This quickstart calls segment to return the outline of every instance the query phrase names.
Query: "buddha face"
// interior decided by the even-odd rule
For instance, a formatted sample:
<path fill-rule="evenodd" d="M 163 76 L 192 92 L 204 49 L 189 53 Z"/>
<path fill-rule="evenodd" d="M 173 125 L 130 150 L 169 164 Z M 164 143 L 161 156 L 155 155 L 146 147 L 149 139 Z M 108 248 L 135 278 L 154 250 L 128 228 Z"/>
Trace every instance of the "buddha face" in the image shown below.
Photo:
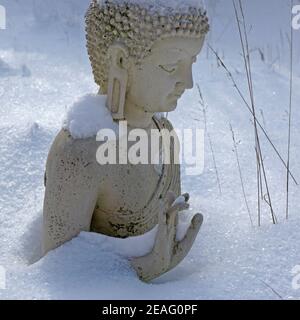
<path fill-rule="evenodd" d="M 140 65 L 131 64 L 129 75 L 129 86 L 126 98 L 127 102 L 143 108 L 145 112 L 155 113 L 156 112 L 168 112 L 172 111 L 176 108 L 178 99 L 180 98 L 186 89 L 191 89 L 193 86 L 192 66 L 201 50 L 204 42 L 204 37 L 199 39 L 195 38 L 173 37 L 159 40 L 156 41 L 151 50 L 151 54 L 146 57 Z"/>

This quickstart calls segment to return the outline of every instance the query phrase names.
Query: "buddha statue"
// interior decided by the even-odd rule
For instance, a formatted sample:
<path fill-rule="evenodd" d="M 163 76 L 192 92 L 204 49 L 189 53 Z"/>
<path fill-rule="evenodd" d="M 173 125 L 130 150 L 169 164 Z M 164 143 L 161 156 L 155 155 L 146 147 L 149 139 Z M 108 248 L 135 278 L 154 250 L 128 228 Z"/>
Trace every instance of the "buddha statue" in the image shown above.
<path fill-rule="evenodd" d="M 104 234 L 108 236 L 123 238 L 143 235 L 157 226 L 157 231 L 152 250 L 146 256 L 130 258 L 131 264 L 142 281 L 150 281 L 169 271 L 181 262 L 190 250 L 201 226 L 203 219 L 202 214 L 196 214 L 193 218 L 184 238 L 179 241 L 176 236 L 179 213 L 189 207 L 189 194 L 181 194 L 180 165 L 174 161 L 162 165 L 160 171 L 155 164 L 132 163 L 100 164 L 96 155 L 102 142 L 96 139 L 96 134 L 86 137 L 76 138 L 68 128 L 64 127 L 57 136 L 50 150 L 47 161 L 45 176 L 45 192 L 43 216 L 43 248 L 44 254 L 70 240 L 82 231 L 89 231 Z M 199 7 L 169 7 L 162 4 L 158 6 L 149 1 L 141 2 L 126 0 L 114 0 L 101 1 L 93 0 L 86 14 L 86 27 L 87 47 L 96 84 L 99 85 L 99 108 L 105 108 L 116 125 L 125 120 L 129 130 L 142 129 L 148 134 L 152 130 L 174 130 L 171 122 L 157 113 L 166 113 L 175 110 L 178 100 L 186 89 L 193 88 L 192 66 L 201 50 L 209 27 L 206 13 Z M 174 141 L 170 145 L 171 160 L 177 158 Z M 128 142 L 128 148 L 134 143 Z"/>

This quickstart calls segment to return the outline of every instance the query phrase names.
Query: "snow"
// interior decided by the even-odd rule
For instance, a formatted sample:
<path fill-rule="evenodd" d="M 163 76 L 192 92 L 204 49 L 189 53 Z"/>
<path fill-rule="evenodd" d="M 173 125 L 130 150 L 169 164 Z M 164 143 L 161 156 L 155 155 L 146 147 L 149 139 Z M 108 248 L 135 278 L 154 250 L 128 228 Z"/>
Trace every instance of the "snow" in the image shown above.
<path fill-rule="evenodd" d="M 172 206 L 175 206 L 179 204 L 183 204 L 187 201 L 185 201 L 185 197 L 183 196 L 178 197 L 173 203 Z"/>
<path fill-rule="evenodd" d="M 112 130 L 116 133 L 118 129 L 117 123 L 113 121 L 111 114 L 106 107 L 106 96 L 91 94 L 89 94 L 82 97 L 71 106 L 68 110 L 66 117 L 63 124 L 63 128 L 69 131 L 74 139 L 81 139 L 88 138 L 96 136 L 99 131 L 104 128 Z"/>
<path fill-rule="evenodd" d="M 80 97 L 97 92 L 85 48 L 83 17 L 90 1 L 84 0 L 70 2 L 57 0 L 29 1 L 25 7 L 18 0 L 1 1 L 6 8 L 8 16 L 8 29 L 0 31 L 0 212 L 0 263 L 7 271 L 6 290 L 0 290 L 0 299 L 242 299 L 300 299 L 300 291 L 292 288 L 296 278 L 292 271 L 299 270 L 300 260 L 300 221 L 299 188 L 291 182 L 290 199 L 290 219 L 285 221 L 285 186 L 286 172 L 266 139 L 261 138 L 274 209 L 279 223 L 273 226 L 267 204 L 262 206 L 262 227 L 257 227 L 256 196 L 256 170 L 251 117 L 222 68 L 217 66 L 216 59 L 206 47 L 194 68 L 194 83 L 199 83 L 207 106 L 208 129 L 214 148 L 223 194 L 219 193 L 210 147 L 207 141 L 205 148 L 205 172 L 199 176 L 182 176 L 182 191 L 190 193 L 190 210 L 179 217 L 187 227 L 192 215 L 199 211 L 204 217 L 204 223 L 190 253 L 178 267 L 149 285 L 139 281 L 130 266 L 128 256 L 145 254 L 153 243 L 156 229 L 141 237 L 123 240 L 111 238 L 91 233 L 84 233 L 40 259 L 40 248 L 43 198 L 44 194 L 43 177 L 48 151 L 65 118 L 67 108 L 75 103 L 76 108 L 69 111 L 67 119 L 75 119 L 74 128 L 78 128 L 81 112 L 88 101 L 94 115 L 98 115 L 94 102 L 102 98 L 91 95 L 79 101 Z M 286 153 L 289 90 L 288 41 L 279 35 L 289 32 L 289 1 L 277 0 L 253 1 L 244 3 L 248 21 L 253 27 L 248 39 L 252 48 L 254 89 L 259 116 L 272 140 L 285 159 Z M 248 99 L 246 79 L 231 7 L 224 1 L 211 0 L 206 3 L 213 26 L 208 41 L 220 54 Z M 292 133 L 291 170 L 300 181 L 300 109 L 296 107 L 300 103 L 299 31 L 295 31 L 294 106 Z M 204 128 L 202 111 L 198 103 L 199 99 L 196 86 L 182 97 L 175 112 L 168 114 L 175 128 Z M 247 198 L 255 226 L 251 227 L 244 201 L 229 126 L 229 122 L 235 131 Z M 87 126 L 79 135 L 90 134 L 101 124 L 99 118 L 91 127 Z M 257 48 L 265 52 L 265 62 L 260 59 Z"/>

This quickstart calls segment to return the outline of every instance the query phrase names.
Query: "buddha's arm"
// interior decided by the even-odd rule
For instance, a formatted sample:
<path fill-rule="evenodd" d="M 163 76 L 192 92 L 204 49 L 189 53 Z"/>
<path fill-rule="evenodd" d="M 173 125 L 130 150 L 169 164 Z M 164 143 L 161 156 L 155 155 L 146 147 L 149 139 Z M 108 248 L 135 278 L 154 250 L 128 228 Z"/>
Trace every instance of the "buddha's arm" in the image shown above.
<path fill-rule="evenodd" d="M 44 215 L 43 232 L 43 250 L 44 254 L 71 239 L 77 235 L 82 231 L 89 231 L 92 217 L 97 198 L 99 181 L 95 172 L 93 161 L 89 162 L 87 150 L 83 149 L 84 143 L 72 139 L 67 131 L 61 131 L 55 140 L 51 148 L 47 161 L 45 182 L 46 186 L 43 215 Z"/>

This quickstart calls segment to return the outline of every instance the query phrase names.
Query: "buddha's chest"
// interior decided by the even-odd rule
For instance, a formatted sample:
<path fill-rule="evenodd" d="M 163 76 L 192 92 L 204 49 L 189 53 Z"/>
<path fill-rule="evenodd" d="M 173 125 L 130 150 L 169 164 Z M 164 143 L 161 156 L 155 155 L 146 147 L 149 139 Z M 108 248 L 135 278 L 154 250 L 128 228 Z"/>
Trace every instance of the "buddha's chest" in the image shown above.
<path fill-rule="evenodd" d="M 137 211 L 142 209 L 157 189 L 162 173 L 153 165 L 133 165 L 129 164 L 127 165 L 113 165 L 107 166 L 107 176 L 106 181 L 103 186 L 99 191 L 98 200 L 98 204 L 103 210 L 110 211 L 126 210 L 131 211 Z"/>
<path fill-rule="evenodd" d="M 158 215 L 161 208 L 161 200 L 165 202 L 167 193 L 170 189 L 179 195 L 180 191 L 180 184 L 179 167 L 174 167 L 175 171 L 171 171 L 167 164 L 162 168 L 162 174 L 159 174 L 158 169 L 151 165 L 122 165 L 108 170 L 109 178 L 102 188 L 99 192 L 96 206 L 93 217 L 91 229 L 93 231 L 111 236 L 124 237 L 139 235 L 151 230 L 157 223 Z"/>
<path fill-rule="evenodd" d="M 171 160 L 174 150 L 173 143 L 169 144 L 168 149 L 159 145 L 153 150 L 149 150 L 153 145 L 148 142 L 148 160 L 151 164 L 150 158 L 154 158 L 156 163 L 162 163 L 159 165 L 150 164 L 144 165 L 141 164 L 135 165 L 130 162 L 125 165 L 119 164 L 109 165 L 105 165 L 105 171 L 102 166 L 101 172 L 105 174 L 105 181 L 99 189 L 98 196 L 91 227 L 92 231 L 118 237 L 124 237 L 142 234 L 150 230 L 157 224 L 159 211 L 161 208 L 161 200 L 166 201 L 166 195 L 169 190 L 173 191 L 176 195 L 180 195 L 180 165 L 175 165 L 172 159 L 170 164 L 166 164 L 162 165 L 165 159 L 165 151 L 170 149 Z M 128 149 L 131 150 L 131 144 Z"/>

